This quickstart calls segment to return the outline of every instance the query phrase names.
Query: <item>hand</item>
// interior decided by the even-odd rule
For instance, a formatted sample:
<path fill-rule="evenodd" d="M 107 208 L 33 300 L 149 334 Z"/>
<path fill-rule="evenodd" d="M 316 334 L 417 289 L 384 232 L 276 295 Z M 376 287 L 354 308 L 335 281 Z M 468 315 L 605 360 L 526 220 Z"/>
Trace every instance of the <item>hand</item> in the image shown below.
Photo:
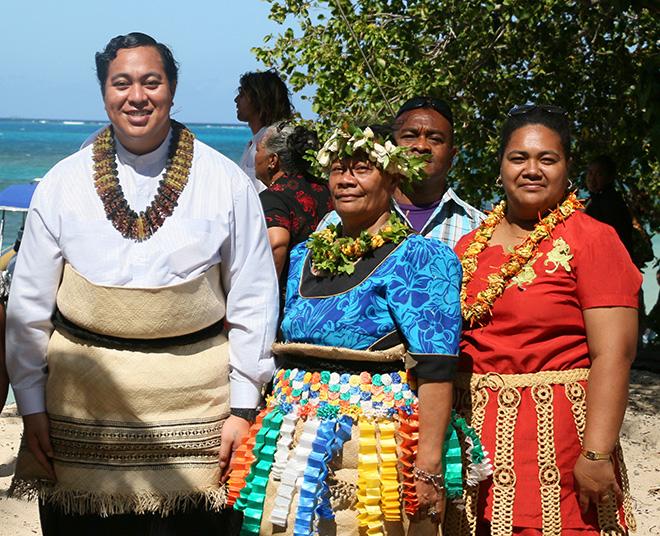
<path fill-rule="evenodd" d="M 416 492 L 419 505 L 418 516 L 423 517 L 428 516 L 433 522 L 438 523 L 444 518 L 445 504 L 445 492 L 438 493 L 436 489 L 431 483 L 420 480 L 416 480 Z"/>
<path fill-rule="evenodd" d="M 421 518 L 427 516 L 435 523 L 439 523 L 444 517 L 446 499 L 445 490 L 443 489 L 439 492 L 432 483 L 421 479 L 415 479 L 416 493 L 419 505 L 418 514 Z M 418 454 L 416 465 L 419 468 L 433 474 L 437 474 L 442 473 L 443 469 L 441 463 L 437 463 L 425 464 L 423 458 Z"/>
<path fill-rule="evenodd" d="M 616 480 L 614 472 L 614 464 L 609 460 L 588 460 L 581 455 L 579 455 L 573 471 L 578 499 L 582 513 L 586 513 L 592 503 L 596 506 L 601 502 L 607 501 L 613 494 L 618 504 L 622 504 L 623 496 L 622 492 Z"/>
<path fill-rule="evenodd" d="M 23 416 L 24 430 L 24 436 L 29 450 L 35 457 L 38 462 L 44 469 L 52 480 L 55 481 L 56 477 L 52 463 L 50 460 L 53 456 L 53 451 L 49 436 L 49 420 L 46 412 L 42 412 Z"/>
<path fill-rule="evenodd" d="M 220 479 L 220 483 L 225 484 L 229 477 L 229 469 L 234 452 L 240 445 L 247 434 L 250 426 L 250 422 L 238 416 L 230 415 L 225 422 L 222 429 L 220 450 L 219 455 L 219 464 L 221 472 Z"/>

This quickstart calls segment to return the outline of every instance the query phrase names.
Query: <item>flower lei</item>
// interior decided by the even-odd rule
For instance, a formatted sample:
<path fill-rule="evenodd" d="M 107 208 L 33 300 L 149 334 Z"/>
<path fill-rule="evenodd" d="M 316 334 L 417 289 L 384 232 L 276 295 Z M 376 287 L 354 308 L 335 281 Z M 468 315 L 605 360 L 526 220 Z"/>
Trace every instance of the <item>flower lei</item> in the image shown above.
<path fill-rule="evenodd" d="M 372 163 L 381 169 L 389 173 L 402 175 L 407 185 L 413 182 L 421 180 L 426 177 L 424 170 L 428 159 L 427 155 L 416 155 L 411 152 L 408 147 L 394 145 L 390 140 L 379 140 L 371 128 L 367 127 L 363 130 L 356 126 L 345 124 L 340 128 L 336 129 L 315 156 L 314 160 L 324 173 L 328 173 L 333 162 L 338 159 L 349 158 L 359 152 L 364 152 Z"/>
<path fill-rule="evenodd" d="M 566 219 L 577 210 L 584 208 L 573 191 L 560 205 L 537 223 L 532 231 L 524 241 L 513 249 L 508 258 L 497 271 L 488 275 L 488 287 L 477 294 L 473 304 L 467 304 L 467 286 L 473 277 L 478 265 L 478 256 L 486 247 L 492 236 L 496 226 L 504 218 L 507 203 L 503 201 L 497 205 L 482 223 L 475 235 L 473 240 L 465 251 L 461 259 L 463 270 L 462 288 L 460 294 L 461 306 L 463 318 L 472 326 L 476 324 L 482 325 L 491 314 L 494 302 L 502 295 L 509 281 L 518 274 L 535 255 L 541 242 L 551 236 L 552 232 L 558 223 Z"/>
<path fill-rule="evenodd" d="M 112 125 L 105 129 L 96 139 L 93 146 L 94 172 L 94 182 L 95 188 L 103 204 L 106 215 L 113 225 L 124 237 L 140 242 L 147 240 L 162 226 L 166 218 L 172 214 L 177 204 L 179 196 L 187 184 L 192 163 L 194 136 L 184 125 L 172 120 L 172 134 L 165 171 L 159 185 L 157 193 L 149 206 L 138 214 L 128 205 L 118 179 L 114 136 Z"/>
<path fill-rule="evenodd" d="M 392 213 L 387 222 L 375 235 L 363 230 L 357 238 L 347 237 L 341 237 L 341 225 L 330 225 L 324 229 L 311 234 L 306 244 L 307 248 L 311 250 L 311 264 L 313 273 L 320 275 L 334 275 L 342 273 L 351 274 L 355 271 L 354 263 L 368 253 L 380 247 L 388 242 L 398 244 L 411 232 L 410 228 L 403 223 L 396 214 Z"/>

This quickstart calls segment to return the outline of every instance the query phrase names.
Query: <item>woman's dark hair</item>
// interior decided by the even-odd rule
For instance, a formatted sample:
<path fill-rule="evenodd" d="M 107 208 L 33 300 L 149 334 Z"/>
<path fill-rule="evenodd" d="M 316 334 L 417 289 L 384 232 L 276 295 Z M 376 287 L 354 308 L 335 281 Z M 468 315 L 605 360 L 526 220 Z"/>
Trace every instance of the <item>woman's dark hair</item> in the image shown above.
<path fill-rule="evenodd" d="M 270 126 L 265 132 L 263 146 L 269 154 L 278 154 L 280 165 L 280 169 L 288 174 L 308 174 L 309 162 L 304 158 L 308 150 L 318 151 L 319 146 L 317 133 L 299 125 L 295 126 L 286 121 L 281 121 Z"/>
<path fill-rule="evenodd" d="M 271 125 L 276 122 L 291 118 L 293 113 L 293 107 L 290 101 L 290 97 L 288 89 L 278 74 L 273 70 L 269 70 L 262 72 L 247 72 L 242 75 L 239 82 L 240 90 L 245 91 L 253 106 L 258 112 L 260 121 L 262 126 L 266 126 Z"/>
<path fill-rule="evenodd" d="M 116 57 L 119 50 L 148 46 L 156 48 L 160 55 L 167 78 L 173 92 L 178 79 L 178 64 L 175 60 L 170 49 L 165 45 L 158 42 L 150 36 L 146 34 L 138 32 L 131 33 L 117 36 L 110 40 L 102 52 L 97 52 L 95 57 L 97 77 L 100 84 L 102 93 L 104 93 L 106 80 L 107 80 L 109 65 Z"/>
<path fill-rule="evenodd" d="M 505 150 L 513 133 L 517 130 L 528 125 L 542 125 L 558 134 L 566 159 L 570 158 L 571 154 L 571 142 L 570 123 L 566 112 L 556 107 L 527 105 L 524 107 L 515 107 L 509 112 L 508 116 L 503 125 L 501 133 L 499 153 L 500 162 L 503 159 Z M 517 109 L 522 110 L 517 113 Z"/>

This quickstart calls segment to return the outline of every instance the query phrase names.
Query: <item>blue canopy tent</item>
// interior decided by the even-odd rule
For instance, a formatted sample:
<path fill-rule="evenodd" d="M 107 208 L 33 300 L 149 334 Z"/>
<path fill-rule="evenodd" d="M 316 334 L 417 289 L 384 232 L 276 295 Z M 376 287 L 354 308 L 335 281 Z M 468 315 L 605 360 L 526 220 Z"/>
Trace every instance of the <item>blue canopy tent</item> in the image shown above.
<path fill-rule="evenodd" d="M 34 182 L 10 185 L 5 189 L 0 192 L 0 252 L 3 249 L 6 212 L 23 212 L 23 219 L 28 210 L 32 196 L 37 186 L 37 181 Z"/>

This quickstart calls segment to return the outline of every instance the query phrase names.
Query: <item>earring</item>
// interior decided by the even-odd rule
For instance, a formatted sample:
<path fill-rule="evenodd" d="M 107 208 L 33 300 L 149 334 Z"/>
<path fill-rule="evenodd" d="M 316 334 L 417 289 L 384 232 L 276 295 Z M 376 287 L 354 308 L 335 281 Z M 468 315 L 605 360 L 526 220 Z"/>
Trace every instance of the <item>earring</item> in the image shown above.
<path fill-rule="evenodd" d="M 501 174 L 500 174 L 496 180 L 496 185 L 499 187 L 503 187 L 503 184 Z"/>
<path fill-rule="evenodd" d="M 572 190 L 574 186 L 574 185 L 573 181 L 569 178 L 568 185 L 568 190 Z"/>

